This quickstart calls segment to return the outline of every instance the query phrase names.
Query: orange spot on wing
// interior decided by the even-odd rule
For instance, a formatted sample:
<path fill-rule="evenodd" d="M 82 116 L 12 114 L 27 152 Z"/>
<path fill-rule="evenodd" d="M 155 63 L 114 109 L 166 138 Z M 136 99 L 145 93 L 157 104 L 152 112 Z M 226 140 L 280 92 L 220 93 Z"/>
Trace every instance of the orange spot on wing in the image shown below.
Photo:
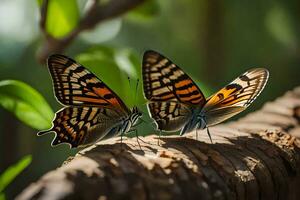
<path fill-rule="evenodd" d="M 236 92 L 236 89 L 224 89 L 220 91 L 223 93 L 223 94 L 225 98 L 226 98 L 231 95 L 235 90 Z"/>
<path fill-rule="evenodd" d="M 111 94 L 110 90 L 106 88 L 96 88 L 94 87 L 93 89 L 96 94 L 102 97 L 107 94 Z"/>
<path fill-rule="evenodd" d="M 196 86 L 192 86 L 192 87 L 187 88 L 189 89 L 181 90 L 176 90 L 176 93 L 179 94 L 186 94 L 191 93 L 195 91 L 199 91 L 198 90 Z M 199 96 L 200 96 L 200 92 L 199 94 L 196 95 Z"/>
<path fill-rule="evenodd" d="M 107 88 L 94 88 L 92 89 L 96 92 L 95 93 L 102 97 L 104 97 L 104 95 L 111 94 L 113 93 Z M 108 102 L 114 106 L 119 107 L 117 108 L 122 108 L 122 107 L 119 102 L 117 98 L 113 97 L 114 98 L 104 99 Z"/>
<path fill-rule="evenodd" d="M 96 94 L 92 92 L 86 92 L 85 94 L 90 96 L 94 96 L 97 97 L 97 94 Z"/>
<path fill-rule="evenodd" d="M 211 105 L 213 105 L 219 103 L 220 101 L 225 99 L 229 97 L 235 89 L 226 89 L 224 88 L 222 89 L 217 93 L 213 95 L 210 99 L 208 103 Z"/>
<path fill-rule="evenodd" d="M 192 81 L 190 79 L 186 79 L 184 80 L 183 80 L 175 84 L 176 89 L 177 88 L 182 87 L 191 83 Z"/>
<path fill-rule="evenodd" d="M 163 99 L 168 99 L 172 97 L 174 97 L 174 96 L 171 92 L 171 94 L 166 95 L 161 98 Z"/>
<path fill-rule="evenodd" d="M 190 101 L 190 100 L 195 98 L 199 96 L 200 95 L 192 95 L 188 97 L 181 97 L 180 100 L 183 101 L 187 102 Z M 197 99 L 197 101 L 198 101 L 198 100 Z"/>
<path fill-rule="evenodd" d="M 87 103 L 95 103 L 99 104 L 107 102 L 106 101 L 102 99 L 91 98 L 87 97 L 75 96 L 73 99 L 77 101 L 79 101 Z"/>

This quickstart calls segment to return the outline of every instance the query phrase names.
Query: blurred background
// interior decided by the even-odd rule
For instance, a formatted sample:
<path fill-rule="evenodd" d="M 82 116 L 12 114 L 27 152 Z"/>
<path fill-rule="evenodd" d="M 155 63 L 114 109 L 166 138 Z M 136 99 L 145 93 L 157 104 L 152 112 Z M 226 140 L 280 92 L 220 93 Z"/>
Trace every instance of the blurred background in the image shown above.
<path fill-rule="evenodd" d="M 238 117 L 259 108 L 267 101 L 271 101 L 293 87 L 300 85 L 300 28 L 299 24 L 300 14 L 300 2 L 296 0 L 284 1 L 275 0 L 271 1 L 254 0 L 250 2 L 242 1 L 200 0 L 98 0 L 33 0 L 29 1 L 15 0 L 1 0 L 0 7 L 0 162 L 0 197 L 10 199 L 22 191 L 25 187 L 48 171 L 60 166 L 65 159 L 75 154 L 78 150 L 70 149 L 68 145 L 61 145 L 54 148 L 49 146 L 55 134 L 40 137 L 36 136 L 37 131 L 49 128 L 55 112 L 62 107 L 55 99 L 49 74 L 45 62 L 48 55 L 59 52 L 75 59 L 93 72 L 121 97 L 129 107 L 136 104 L 146 113 L 146 108 L 142 93 L 142 85 L 140 81 L 136 100 L 134 100 L 136 80 L 140 78 L 142 54 L 145 50 L 153 49 L 167 56 L 194 79 L 207 97 L 248 69 L 254 67 L 266 67 L 270 72 L 270 79 L 265 89 L 261 95 L 246 112 L 242 113 Z M 154 133 L 150 126 L 143 124 L 139 128 L 139 135 L 145 135 Z M 127 76 L 131 77 L 131 88 L 128 83 Z"/>

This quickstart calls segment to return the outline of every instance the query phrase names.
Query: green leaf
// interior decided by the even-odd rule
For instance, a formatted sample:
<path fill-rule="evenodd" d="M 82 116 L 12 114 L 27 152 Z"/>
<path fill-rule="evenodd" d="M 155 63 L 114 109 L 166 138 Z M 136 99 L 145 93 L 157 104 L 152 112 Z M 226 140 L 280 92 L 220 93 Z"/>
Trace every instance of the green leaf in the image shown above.
<path fill-rule="evenodd" d="M 0 106 L 13 113 L 19 120 L 32 127 L 38 129 L 46 129 L 50 127 L 52 119 L 54 114 L 52 110 L 48 104 L 42 96 L 34 89 L 28 85 L 22 82 L 14 80 L 5 80 L 0 82 Z"/>
<path fill-rule="evenodd" d="M 147 1 L 133 10 L 131 11 L 127 14 L 127 18 L 134 21 L 139 21 L 144 22 L 142 21 L 148 20 L 155 16 L 160 12 L 160 8 L 158 2 L 155 0 L 149 0 Z"/>
<path fill-rule="evenodd" d="M 46 31 L 51 35 L 54 37 L 58 38 L 62 38 L 63 37 L 70 32 L 77 26 L 79 19 L 79 11 L 78 7 L 77 2 L 76 0 L 50 0 L 48 4 L 46 22 Z"/>
<path fill-rule="evenodd" d="M 26 155 L 28 156 L 25 156 L 16 164 L 12 166 L 11 166 L 2 173 L 0 177 L 0 193 L 14 180 L 17 175 L 18 175 L 31 163 L 32 159 L 31 155 Z"/>
<path fill-rule="evenodd" d="M 114 59 L 116 63 L 122 71 L 126 72 L 130 77 L 138 78 L 138 69 L 137 71 L 138 66 L 137 66 L 135 54 L 129 49 L 119 49 L 121 50 L 116 50 L 115 53 Z"/>

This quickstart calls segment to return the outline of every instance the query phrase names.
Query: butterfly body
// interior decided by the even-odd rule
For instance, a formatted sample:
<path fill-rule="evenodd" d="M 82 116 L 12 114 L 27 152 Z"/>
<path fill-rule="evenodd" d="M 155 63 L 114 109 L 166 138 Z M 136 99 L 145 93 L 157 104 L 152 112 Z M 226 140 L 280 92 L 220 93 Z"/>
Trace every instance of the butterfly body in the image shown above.
<path fill-rule="evenodd" d="M 256 98 L 261 92 L 266 84 L 269 75 L 268 70 L 261 68 L 257 68 L 251 69 L 241 75 L 226 86 L 210 97 L 206 98 L 198 87 L 189 76 L 170 60 L 157 52 L 151 50 L 144 53 L 143 64 L 143 74 L 144 92 L 145 96 L 148 101 L 148 108 L 150 115 L 157 124 L 157 129 L 165 131 L 180 131 L 180 135 L 199 129 L 204 129 L 218 124 L 245 110 Z"/>
<path fill-rule="evenodd" d="M 84 146 L 119 135 L 126 134 L 137 122 L 142 115 L 140 111 L 135 107 L 130 110 L 118 96 L 99 79 L 92 73 L 72 59 L 62 55 L 57 54 L 49 57 L 48 60 L 48 66 L 53 82 L 55 95 L 58 101 L 66 107 L 57 112 L 53 121 L 53 125 L 51 129 L 44 131 L 40 131 L 37 135 L 42 135 L 51 132 L 55 132 L 56 136 L 52 142 L 53 146 L 63 143 L 68 143 L 72 147 Z"/>
<path fill-rule="evenodd" d="M 106 139 L 114 137 L 119 135 L 123 135 L 131 131 L 132 129 L 137 123 L 142 114 L 137 108 L 138 107 L 134 107 L 129 115 L 124 118 L 121 118 L 117 124 L 109 130 L 107 134 L 102 138 L 105 139 Z"/>
<path fill-rule="evenodd" d="M 191 111 L 193 112 L 191 116 L 191 117 L 182 128 L 180 132 L 180 135 L 184 135 L 184 134 L 192 131 L 198 129 L 203 129 L 207 128 L 207 125 L 205 120 L 205 116 L 203 112 L 201 111 Z"/>

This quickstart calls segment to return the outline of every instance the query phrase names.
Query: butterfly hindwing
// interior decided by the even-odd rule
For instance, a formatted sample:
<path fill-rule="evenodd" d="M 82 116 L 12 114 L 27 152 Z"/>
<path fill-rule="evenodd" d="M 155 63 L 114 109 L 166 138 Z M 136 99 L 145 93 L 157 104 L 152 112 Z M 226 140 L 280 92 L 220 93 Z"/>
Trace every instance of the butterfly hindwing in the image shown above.
<path fill-rule="evenodd" d="M 100 80 L 92 73 L 72 59 L 62 55 L 56 54 L 48 57 L 48 66 L 52 77 L 56 98 L 57 96 L 58 101 L 65 105 L 76 106 L 90 106 L 105 107 L 114 109 L 118 110 L 124 114 L 130 112 L 126 106 L 123 102 L 105 83 Z"/>
<path fill-rule="evenodd" d="M 268 79 L 269 73 L 266 69 L 262 68 L 255 68 L 248 71 L 241 75 L 225 87 L 220 90 L 209 98 L 203 109 L 203 111 L 205 114 L 207 126 L 215 125 L 239 113 L 247 108 L 257 97 L 261 92 L 265 86 Z"/>
<path fill-rule="evenodd" d="M 148 108 L 151 114 L 151 116 L 155 121 L 159 130 L 170 131 L 176 131 L 182 128 L 182 127 L 188 120 L 191 116 L 191 114 L 190 109 L 189 109 L 183 104 L 175 102 L 151 102 L 148 104 Z"/>
<path fill-rule="evenodd" d="M 170 61 L 169 59 L 154 51 L 145 51 L 143 59 L 143 66 L 142 68 L 143 74 L 144 90 L 145 96 L 148 100 L 153 102 L 174 101 L 192 106 L 203 106 L 205 103 L 205 98 L 201 91 L 188 75 L 182 71 L 179 67 Z"/>
<path fill-rule="evenodd" d="M 46 131 L 42 131 L 38 133 L 39 136 L 52 131 L 56 132 L 56 136 L 52 143 L 52 147 L 61 143 L 69 143 L 73 147 L 81 146 L 95 142 L 100 139 L 104 137 L 112 126 L 117 122 L 118 118 L 118 114 L 114 111 L 110 109 L 93 107 L 66 107 L 61 110 L 57 112 L 54 120 L 53 121 L 53 125 L 51 129 Z"/>

